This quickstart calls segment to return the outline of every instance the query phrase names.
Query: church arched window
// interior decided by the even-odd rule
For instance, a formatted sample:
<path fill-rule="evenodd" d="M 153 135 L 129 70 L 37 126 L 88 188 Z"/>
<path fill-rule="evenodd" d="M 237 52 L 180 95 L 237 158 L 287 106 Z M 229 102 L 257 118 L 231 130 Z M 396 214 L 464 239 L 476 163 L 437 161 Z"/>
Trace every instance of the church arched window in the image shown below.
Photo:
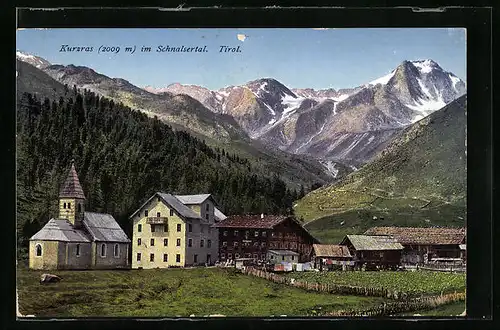
<path fill-rule="evenodd" d="M 77 244 L 76 247 L 76 256 L 80 256 L 80 244 Z"/>
<path fill-rule="evenodd" d="M 71 203 L 68 203 L 68 209 L 71 209 Z"/>
<path fill-rule="evenodd" d="M 78 212 L 81 212 L 81 203 L 78 203 Z"/>
<path fill-rule="evenodd" d="M 106 255 L 106 244 L 102 244 L 101 247 L 101 257 L 105 257 Z"/>
<path fill-rule="evenodd" d="M 114 257 L 119 257 L 119 244 L 115 244 L 114 247 Z"/>
<path fill-rule="evenodd" d="M 63 208 L 66 209 L 66 203 L 64 203 Z"/>
<path fill-rule="evenodd" d="M 41 244 L 37 244 L 36 247 L 36 256 L 42 256 L 42 248 Z"/>

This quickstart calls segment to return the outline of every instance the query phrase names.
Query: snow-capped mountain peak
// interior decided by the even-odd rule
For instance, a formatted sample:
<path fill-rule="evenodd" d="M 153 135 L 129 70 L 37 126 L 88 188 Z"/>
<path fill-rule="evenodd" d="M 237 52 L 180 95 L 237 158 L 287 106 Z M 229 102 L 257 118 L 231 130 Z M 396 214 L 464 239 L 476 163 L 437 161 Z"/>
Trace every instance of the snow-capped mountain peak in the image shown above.
<path fill-rule="evenodd" d="M 32 65 L 40 69 L 42 69 L 46 67 L 51 65 L 51 63 L 44 59 L 40 57 L 24 52 L 18 50 L 17 52 L 16 50 L 16 57 L 17 59 Z"/>

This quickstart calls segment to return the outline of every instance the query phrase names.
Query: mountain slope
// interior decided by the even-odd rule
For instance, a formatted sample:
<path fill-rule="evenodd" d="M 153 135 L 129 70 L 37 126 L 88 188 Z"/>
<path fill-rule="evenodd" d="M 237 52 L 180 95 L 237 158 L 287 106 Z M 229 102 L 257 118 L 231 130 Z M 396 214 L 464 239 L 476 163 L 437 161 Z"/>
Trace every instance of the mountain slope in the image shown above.
<path fill-rule="evenodd" d="M 40 57 L 34 55 L 19 51 L 16 51 L 16 58 L 22 61 L 30 64 L 34 66 L 39 69 L 42 69 L 46 67 L 51 65 L 52 64 L 48 61 Z"/>
<path fill-rule="evenodd" d="M 352 164 L 363 164 L 371 160 L 390 140 L 398 131 L 437 110 L 465 93 L 465 83 L 453 74 L 444 70 L 433 60 L 417 60 L 403 62 L 389 73 L 364 85 L 353 88 L 338 90 L 290 89 L 275 79 L 265 78 L 249 82 L 241 86 L 233 86 L 214 91 L 199 86 L 175 84 L 163 89 L 175 94 L 187 94 L 197 99 L 213 111 L 231 115 L 251 138 L 259 140 L 270 146 L 289 152 Z"/>
<path fill-rule="evenodd" d="M 231 139 L 225 142 L 216 137 L 208 137 L 204 134 L 192 131 L 190 133 L 204 141 L 209 145 L 241 158 L 248 159 L 258 171 L 269 174 L 276 173 L 293 189 L 299 189 L 301 184 L 308 188 L 313 184 L 323 184 L 343 175 L 350 170 L 338 164 L 339 173 L 333 175 L 329 169 L 316 160 L 307 157 L 297 156 L 269 148 L 258 141 L 253 141 L 245 134 L 232 134 Z M 40 100 L 46 97 L 57 100 L 60 96 L 67 97 L 70 92 L 62 83 L 57 81 L 46 73 L 18 59 L 17 64 L 18 78 L 17 76 L 18 99 L 24 92 L 35 93 Z M 71 66 L 61 68 L 52 66 L 48 69 L 63 75 L 62 80 L 69 84 L 83 81 L 83 85 L 96 84 L 100 86 L 115 86 L 109 90 L 110 94 L 131 90 L 137 95 L 136 103 L 139 98 L 142 90 L 138 91 L 136 87 L 121 79 L 113 79 L 99 74 L 88 68 L 79 68 Z M 182 120 L 180 124 L 170 124 L 178 130 L 187 130 Z M 189 122 L 191 108 L 185 108 L 187 122 Z M 63 70 L 75 70 L 76 72 L 65 77 Z M 124 85 L 123 90 L 114 90 L 118 84 Z M 185 96 L 174 96 L 178 99 L 183 99 Z M 161 96 L 157 100 L 162 104 Z M 179 115 L 178 119 L 185 118 Z M 163 116 L 158 116 L 161 120 Z M 230 116 L 228 120 L 233 120 Z M 225 116 L 220 114 L 217 116 Z"/>
<path fill-rule="evenodd" d="M 327 240 L 331 234 L 335 237 L 335 229 L 341 233 L 358 231 L 373 225 L 409 225 L 418 226 L 441 225 L 464 225 L 466 206 L 466 150 L 465 146 L 466 108 L 466 97 L 465 95 L 400 132 L 378 157 L 358 171 L 352 173 L 336 184 L 313 191 L 297 202 L 295 209 L 296 214 L 307 222 L 310 230 L 322 233 Z"/>

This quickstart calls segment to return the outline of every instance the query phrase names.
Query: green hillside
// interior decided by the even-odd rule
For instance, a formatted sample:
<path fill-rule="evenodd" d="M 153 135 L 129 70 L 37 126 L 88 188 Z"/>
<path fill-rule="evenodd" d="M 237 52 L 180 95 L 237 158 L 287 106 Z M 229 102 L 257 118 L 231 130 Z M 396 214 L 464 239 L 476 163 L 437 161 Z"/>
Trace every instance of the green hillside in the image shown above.
<path fill-rule="evenodd" d="M 295 213 L 307 223 L 307 228 L 321 240 L 326 241 L 337 242 L 347 233 L 361 232 L 372 226 L 394 225 L 405 226 L 461 226 L 465 225 L 466 207 L 466 95 L 448 105 L 402 131 L 376 159 L 356 172 L 352 173 L 336 184 L 313 191 L 296 203 Z"/>

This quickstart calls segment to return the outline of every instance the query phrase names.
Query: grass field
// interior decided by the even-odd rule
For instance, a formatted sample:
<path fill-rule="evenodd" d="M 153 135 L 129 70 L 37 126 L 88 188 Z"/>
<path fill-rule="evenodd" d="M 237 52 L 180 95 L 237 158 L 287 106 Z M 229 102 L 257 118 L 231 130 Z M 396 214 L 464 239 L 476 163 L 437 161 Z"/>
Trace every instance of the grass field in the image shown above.
<path fill-rule="evenodd" d="M 436 294 L 452 292 L 464 292 L 466 285 L 466 277 L 465 273 L 454 273 L 423 271 L 409 272 L 403 272 L 383 271 L 379 272 L 347 271 L 332 271 L 328 272 L 298 272 L 285 275 L 291 277 L 297 280 L 304 280 L 309 282 L 330 283 L 375 288 L 382 288 L 415 294 Z"/>
<path fill-rule="evenodd" d="M 17 279 L 19 298 L 19 310 L 24 315 L 33 315 L 43 317 L 85 317 L 92 316 L 167 317 L 218 314 L 229 316 L 266 316 L 277 315 L 299 316 L 310 315 L 319 310 L 324 312 L 342 309 L 365 309 L 383 303 L 383 298 L 364 297 L 314 293 L 274 283 L 258 278 L 237 273 L 231 269 L 208 268 L 135 270 L 125 271 L 55 271 L 51 272 L 63 278 L 62 282 L 42 285 L 38 282 L 43 271 L 32 271 L 25 268 L 18 268 Z"/>

